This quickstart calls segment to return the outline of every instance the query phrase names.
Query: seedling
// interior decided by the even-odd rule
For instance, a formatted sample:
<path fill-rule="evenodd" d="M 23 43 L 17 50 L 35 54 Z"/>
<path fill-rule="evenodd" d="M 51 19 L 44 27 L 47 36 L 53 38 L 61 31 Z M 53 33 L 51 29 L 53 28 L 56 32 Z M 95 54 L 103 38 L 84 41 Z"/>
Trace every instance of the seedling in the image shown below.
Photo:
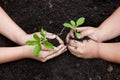
<path fill-rule="evenodd" d="M 84 17 L 80 17 L 82 18 L 79 18 L 76 22 L 73 20 L 70 21 L 70 23 L 64 23 L 63 26 L 71 29 L 75 31 L 75 35 L 77 39 L 80 39 L 80 32 L 78 32 L 74 29 L 81 25 L 85 22 L 85 18 Z"/>
<path fill-rule="evenodd" d="M 43 46 L 51 50 L 55 49 L 54 48 L 54 45 L 52 43 L 48 42 L 47 37 L 46 39 L 47 31 L 43 29 L 41 29 L 40 32 L 40 38 L 35 32 L 33 36 L 34 40 L 29 40 L 25 43 L 30 46 L 35 46 L 34 51 L 34 56 L 38 57 L 39 54 L 42 49 L 42 45 Z"/>

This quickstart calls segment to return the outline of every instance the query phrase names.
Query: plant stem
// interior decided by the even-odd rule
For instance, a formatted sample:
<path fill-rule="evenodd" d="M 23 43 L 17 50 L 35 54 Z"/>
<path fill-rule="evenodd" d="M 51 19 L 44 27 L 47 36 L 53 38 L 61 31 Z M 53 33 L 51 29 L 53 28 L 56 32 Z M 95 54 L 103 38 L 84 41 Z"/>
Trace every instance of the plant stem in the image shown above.
<path fill-rule="evenodd" d="M 65 27 L 63 27 L 63 28 L 59 34 L 57 34 L 58 36 L 62 35 L 62 34 L 65 29 Z"/>

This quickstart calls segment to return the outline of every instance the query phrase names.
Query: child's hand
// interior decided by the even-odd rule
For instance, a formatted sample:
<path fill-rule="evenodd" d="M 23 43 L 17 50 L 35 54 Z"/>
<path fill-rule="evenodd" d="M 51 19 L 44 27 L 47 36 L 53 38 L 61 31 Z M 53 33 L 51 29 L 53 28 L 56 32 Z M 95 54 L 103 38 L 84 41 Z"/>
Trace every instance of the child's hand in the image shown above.
<path fill-rule="evenodd" d="M 101 30 L 98 28 L 96 28 L 88 26 L 86 27 L 80 27 L 75 29 L 82 34 L 79 36 L 82 38 L 86 36 L 96 41 L 101 42 L 104 40 L 101 38 L 101 32 L 100 34 Z M 66 41 L 69 42 L 70 38 L 70 37 L 74 38 L 73 31 L 72 29 L 68 34 L 66 38 Z"/>
<path fill-rule="evenodd" d="M 36 57 L 33 55 L 33 51 L 34 47 L 33 46 L 31 47 L 30 45 L 29 49 L 30 47 L 29 51 L 31 52 L 27 54 L 27 57 L 30 58 L 38 60 L 42 62 L 44 62 L 57 56 L 63 53 L 67 50 L 65 44 L 64 46 L 64 42 L 56 35 L 51 33 L 47 33 L 47 38 L 50 39 L 57 39 L 57 41 L 58 41 L 60 45 L 57 47 L 56 46 L 54 50 L 50 50 L 44 47 L 42 47 L 42 51 L 40 52 L 38 57 Z M 32 37 L 32 35 L 33 35 L 32 33 L 29 37 L 30 40 L 34 39 Z M 38 33 L 37 33 L 38 35 L 40 34 Z"/>
<path fill-rule="evenodd" d="M 98 47 L 99 45 L 97 44 L 100 44 L 92 40 L 86 41 L 88 40 L 83 40 L 85 41 L 81 42 L 74 40 L 70 40 L 68 44 L 68 48 L 71 53 L 77 57 L 82 58 L 98 58 L 99 56 L 98 51 Z"/>

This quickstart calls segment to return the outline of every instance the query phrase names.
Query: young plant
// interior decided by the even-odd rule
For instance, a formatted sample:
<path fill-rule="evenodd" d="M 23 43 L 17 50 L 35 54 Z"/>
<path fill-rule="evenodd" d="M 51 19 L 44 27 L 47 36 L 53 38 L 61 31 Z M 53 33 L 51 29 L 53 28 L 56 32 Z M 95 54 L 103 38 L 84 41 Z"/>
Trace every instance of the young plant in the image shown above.
<path fill-rule="evenodd" d="M 70 23 L 64 23 L 63 26 L 71 29 L 75 31 L 75 35 L 77 39 L 80 39 L 80 32 L 78 32 L 74 29 L 81 25 L 85 22 L 85 18 L 84 17 L 80 17 L 82 18 L 79 18 L 76 22 L 73 20 L 70 21 Z"/>
<path fill-rule="evenodd" d="M 42 45 L 43 46 L 51 50 L 55 49 L 54 48 L 54 45 L 52 43 L 48 42 L 47 37 L 46 39 L 47 31 L 43 29 L 41 29 L 40 32 L 40 38 L 35 32 L 33 36 L 34 40 L 29 40 L 25 43 L 30 46 L 35 46 L 34 51 L 34 56 L 38 57 L 39 54 L 42 49 Z"/>

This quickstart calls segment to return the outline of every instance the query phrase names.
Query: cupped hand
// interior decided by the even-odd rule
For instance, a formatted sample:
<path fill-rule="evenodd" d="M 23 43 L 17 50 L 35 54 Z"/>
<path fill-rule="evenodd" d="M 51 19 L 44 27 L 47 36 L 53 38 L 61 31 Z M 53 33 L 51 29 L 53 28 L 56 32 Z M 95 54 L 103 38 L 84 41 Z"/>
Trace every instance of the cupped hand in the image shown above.
<path fill-rule="evenodd" d="M 103 38 L 102 40 L 100 33 L 100 29 L 99 28 L 89 27 L 91 26 L 87 26 L 85 27 L 81 27 L 74 29 L 81 33 L 80 37 L 82 38 L 86 36 L 93 40 L 97 41 L 98 42 L 102 42 Z M 68 43 L 71 37 L 74 38 L 74 31 L 73 30 L 69 30 L 71 31 L 67 34 L 66 41 Z"/>
<path fill-rule="evenodd" d="M 34 47 L 32 47 L 31 51 L 32 49 L 31 53 L 32 52 L 30 56 L 29 54 L 29 58 L 35 59 L 42 62 L 46 62 L 48 60 L 60 55 L 66 51 L 67 50 L 65 45 L 64 44 L 64 43 L 61 38 L 54 34 L 50 33 L 47 32 L 47 36 L 45 36 L 49 39 L 58 39 L 56 40 L 60 43 L 59 44 L 58 46 L 53 49 L 55 50 L 50 50 L 44 47 L 42 47 L 42 51 L 40 52 L 38 57 L 36 57 L 33 55 L 33 51 Z M 29 39 L 32 40 L 33 39 L 30 35 Z M 39 33 L 36 34 L 41 35 Z M 31 35 L 32 35 L 32 34 L 31 33 Z"/>
<path fill-rule="evenodd" d="M 42 62 L 46 62 L 46 61 L 58 56 L 65 52 L 67 50 L 65 45 L 62 44 L 60 45 L 53 50 L 43 50 L 40 52 L 38 57 L 32 56 L 32 58 Z"/>
<path fill-rule="evenodd" d="M 85 40 L 82 42 L 78 42 L 80 41 L 70 39 L 68 44 L 68 48 L 71 53 L 77 57 L 82 58 L 98 58 L 99 57 L 99 53 L 98 49 L 99 47 L 99 43 L 96 42 L 92 40 Z"/>

